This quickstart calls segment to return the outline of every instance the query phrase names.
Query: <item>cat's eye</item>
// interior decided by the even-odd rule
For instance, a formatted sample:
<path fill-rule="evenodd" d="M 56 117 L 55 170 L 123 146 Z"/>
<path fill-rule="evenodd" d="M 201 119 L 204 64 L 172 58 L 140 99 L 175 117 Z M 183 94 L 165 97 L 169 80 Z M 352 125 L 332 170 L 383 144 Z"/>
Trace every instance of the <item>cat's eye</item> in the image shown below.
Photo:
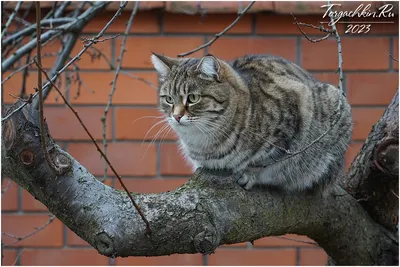
<path fill-rule="evenodd" d="M 188 98 L 188 103 L 192 103 L 190 104 L 197 103 L 200 99 L 200 95 L 196 94 L 189 94 L 187 100 Z"/>
<path fill-rule="evenodd" d="M 172 104 L 173 104 L 173 98 L 170 96 L 166 96 L 165 99 L 167 103 Z"/>

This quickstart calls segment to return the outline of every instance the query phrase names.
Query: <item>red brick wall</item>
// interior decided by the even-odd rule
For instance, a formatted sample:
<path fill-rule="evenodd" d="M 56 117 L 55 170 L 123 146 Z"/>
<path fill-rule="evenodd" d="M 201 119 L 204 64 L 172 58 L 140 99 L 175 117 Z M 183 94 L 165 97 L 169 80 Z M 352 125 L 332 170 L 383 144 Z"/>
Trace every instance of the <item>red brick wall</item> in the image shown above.
<path fill-rule="evenodd" d="M 168 134 L 163 141 L 158 137 L 153 144 L 151 139 L 161 127 L 157 127 L 144 138 L 147 132 L 156 120 L 151 118 L 135 120 L 144 116 L 158 116 L 156 91 L 147 84 L 124 75 L 120 75 L 113 101 L 107 120 L 108 156 L 130 190 L 138 192 L 159 192 L 173 189 L 187 181 L 191 174 L 191 170 L 178 154 L 174 134 Z M 327 257 L 322 250 L 308 244 L 271 237 L 255 241 L 253 246 L 249 243 L 220 247 L 212 256 L 192 255 L 175 255 L 167 257 L 135 257 L 111 259 L 101 256 L 59 221 L 55 221 L 44 230 L 4 251 L 4 264 L 11 264 L 16 260 L 16 255 L 20 255 L 16 263 L 22 265 L 148 265 L 238 265 L 324 265 Z M 348 151 L 347 166 L 361 146 L 372 126 L 379 118 L 392 97 L 398 85 L 398 64 L 389 58 L 389 53 L 398 59 L 398 23 L 373 25 L 370 33 L 363 35 L 345 35 L 343 24 L 338 25 L 343 42 L 344 86 L 353 108 L 354 125 L 353 142 Z M 211 52 L 222 59 L 230 59 L 250 53 L 269 53 L 279 55 L 293 61 L 311 71 L 320 80 L 337 84 L 337 47 L 334 39 L 314 44 L 309 42 L 300 34 L 289 15 L 276 15 L 256 14 L 244 16 L 230 32 L 207 49 L 197 52 L 194 56 L 201 56 Z M 221 15 L 209 14 L 205 17 L 172 14 L 155 11 L 145 11 L 138 14 L 134 21 L 127 44 L 123 64 L 125 71 L 157 84 L 156 75 L 149 60 L 151 51 L 173 56 L 192 49 L 212 38 L 213 34 L 223 29 L 235 19 L 236 15 L 225 14 Z M 85 54 L 79 62 L 81 79 L 84 83 L 77 98 L 78 85 L 74 82 L 66 94 L 95 138 L 102 140 L 102 127 L 100 119 L 104 112 L 114 74 L 109 69 L 107 61 L 102 58 L 93 61 Z M 56 98 L 56 94 L 52 91 L 46 103 L 45 114 L 52 135 L 68 152 L 99 178 L 103 177 L 104 165 L 94 147 L 69 109 Z M 2 200 L 2 232 L 23 236 L 48 221 L 47 209 L 26 192 L 12 182 Z M 115 64 L 119 54 L 121 38 L 95 45 Z M 6 105 L 15 101 L 8 93 L 18 94 L 21 86 L 21 74 L 4 83 L 4 98 Z M 97 34 L 114 13 L 106 13 L 89 24 L 85 30 L 85 35 Z M 111 27 L 106 36 L 123 32 L 129 15 L 125 12 Z M 297 16 L 298 21 L 317 24 L 321 15 L 306 16 Z M 106 183 L 120 189 L 119 184 L 109 170 Z M 28 77 L 28 90 L 32 91 L 37 77 L 32 74 Z M 50 67 L 54 61 L 52 57 L 43 59 L 45 66 Z M 51 47 L 46 48 L 44 52 L 57 51 L 57 42 Z M 319 32 L 307 29 L 315 37 L 323 37 Z M 82 48 L 80 43 L 74 50 L 73 56 Z M 3 242 L 10 243 L 11 239 L 3 236 Z M 61 87 L 65 89 L 65 75 Z M 8 183 L 5 179 L 3 187 Z"/>

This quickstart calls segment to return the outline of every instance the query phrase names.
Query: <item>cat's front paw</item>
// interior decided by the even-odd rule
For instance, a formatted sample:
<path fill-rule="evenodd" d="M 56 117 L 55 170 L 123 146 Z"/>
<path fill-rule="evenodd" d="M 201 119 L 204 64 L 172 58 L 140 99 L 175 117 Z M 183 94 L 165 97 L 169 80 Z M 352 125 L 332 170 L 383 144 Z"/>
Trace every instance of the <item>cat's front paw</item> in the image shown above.
<path fill-rule="evenodd" d="M 242 176 L 237 179 L 237 183 L 242 187 L 247 190 L 249 190 L 255 185 L 257 180 L 257 176 L 253 174 L 246 174 L 246 173 L 242 175 Z"/>

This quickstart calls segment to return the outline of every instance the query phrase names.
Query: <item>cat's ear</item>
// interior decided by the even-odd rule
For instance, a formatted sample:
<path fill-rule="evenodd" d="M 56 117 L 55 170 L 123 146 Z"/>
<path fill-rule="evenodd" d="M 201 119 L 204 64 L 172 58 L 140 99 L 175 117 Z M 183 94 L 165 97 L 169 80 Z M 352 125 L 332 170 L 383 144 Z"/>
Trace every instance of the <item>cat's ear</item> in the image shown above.
<path fill-rule="evenodd" d="M 168 75 L 174 62 L 175 61 L 171 58 L 161 55 L 157 54 L 153 52 L 151 58 L 152 63 L 154 66 L 154 67 L 161 77 L 164 78 Z"/>
<path fill-rule="evenodd" d="M 202 74 L 208 78 L 211 78 L 220 81 L 220 75 L 221 65 L 219 61 L 215 56 L 211 55 L 207 55 L 202 58 L 199 63 L 197 67 L 197 70 L 201 72 L 201 74 Z"/>

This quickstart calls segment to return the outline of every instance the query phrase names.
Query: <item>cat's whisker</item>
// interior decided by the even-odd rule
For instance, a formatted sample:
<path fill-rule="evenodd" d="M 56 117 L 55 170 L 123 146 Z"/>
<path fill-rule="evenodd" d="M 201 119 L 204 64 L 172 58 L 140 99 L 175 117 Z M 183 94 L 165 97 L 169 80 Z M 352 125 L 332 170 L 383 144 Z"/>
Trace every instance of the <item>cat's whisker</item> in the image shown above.
<path fill-rule="evenodd" d="M 153 128 L 162 123 L 167 122 L 164 120 L 162 120 L 158 122 L 151 127 L 147 132 L 143 139 L 142 145 L 143 143 L 146 139 L 147 136 Z"/>
<path fill-rule="evenodd" d="M 170 126 L 167 124 L 163 126 L 157 133 L 151 141 L 147 147 L 145 152 L 142 157 L 139 161 L 139 162 L 144 159 L 145 155 L 146 155 L 149 148 L 155 141 L 159 134 L 160 134 Z M 144 140 L 142 143 L 143 145 Z"/>
<path fill-rule="evenodd" d="M 161 119 L 165 116 L 163 115 L 159 116 L 145 116 L 138 118 L 131 123 L 133 124 L 137 121 L 141 119 L 149 118 L 160 119 Z"/>

